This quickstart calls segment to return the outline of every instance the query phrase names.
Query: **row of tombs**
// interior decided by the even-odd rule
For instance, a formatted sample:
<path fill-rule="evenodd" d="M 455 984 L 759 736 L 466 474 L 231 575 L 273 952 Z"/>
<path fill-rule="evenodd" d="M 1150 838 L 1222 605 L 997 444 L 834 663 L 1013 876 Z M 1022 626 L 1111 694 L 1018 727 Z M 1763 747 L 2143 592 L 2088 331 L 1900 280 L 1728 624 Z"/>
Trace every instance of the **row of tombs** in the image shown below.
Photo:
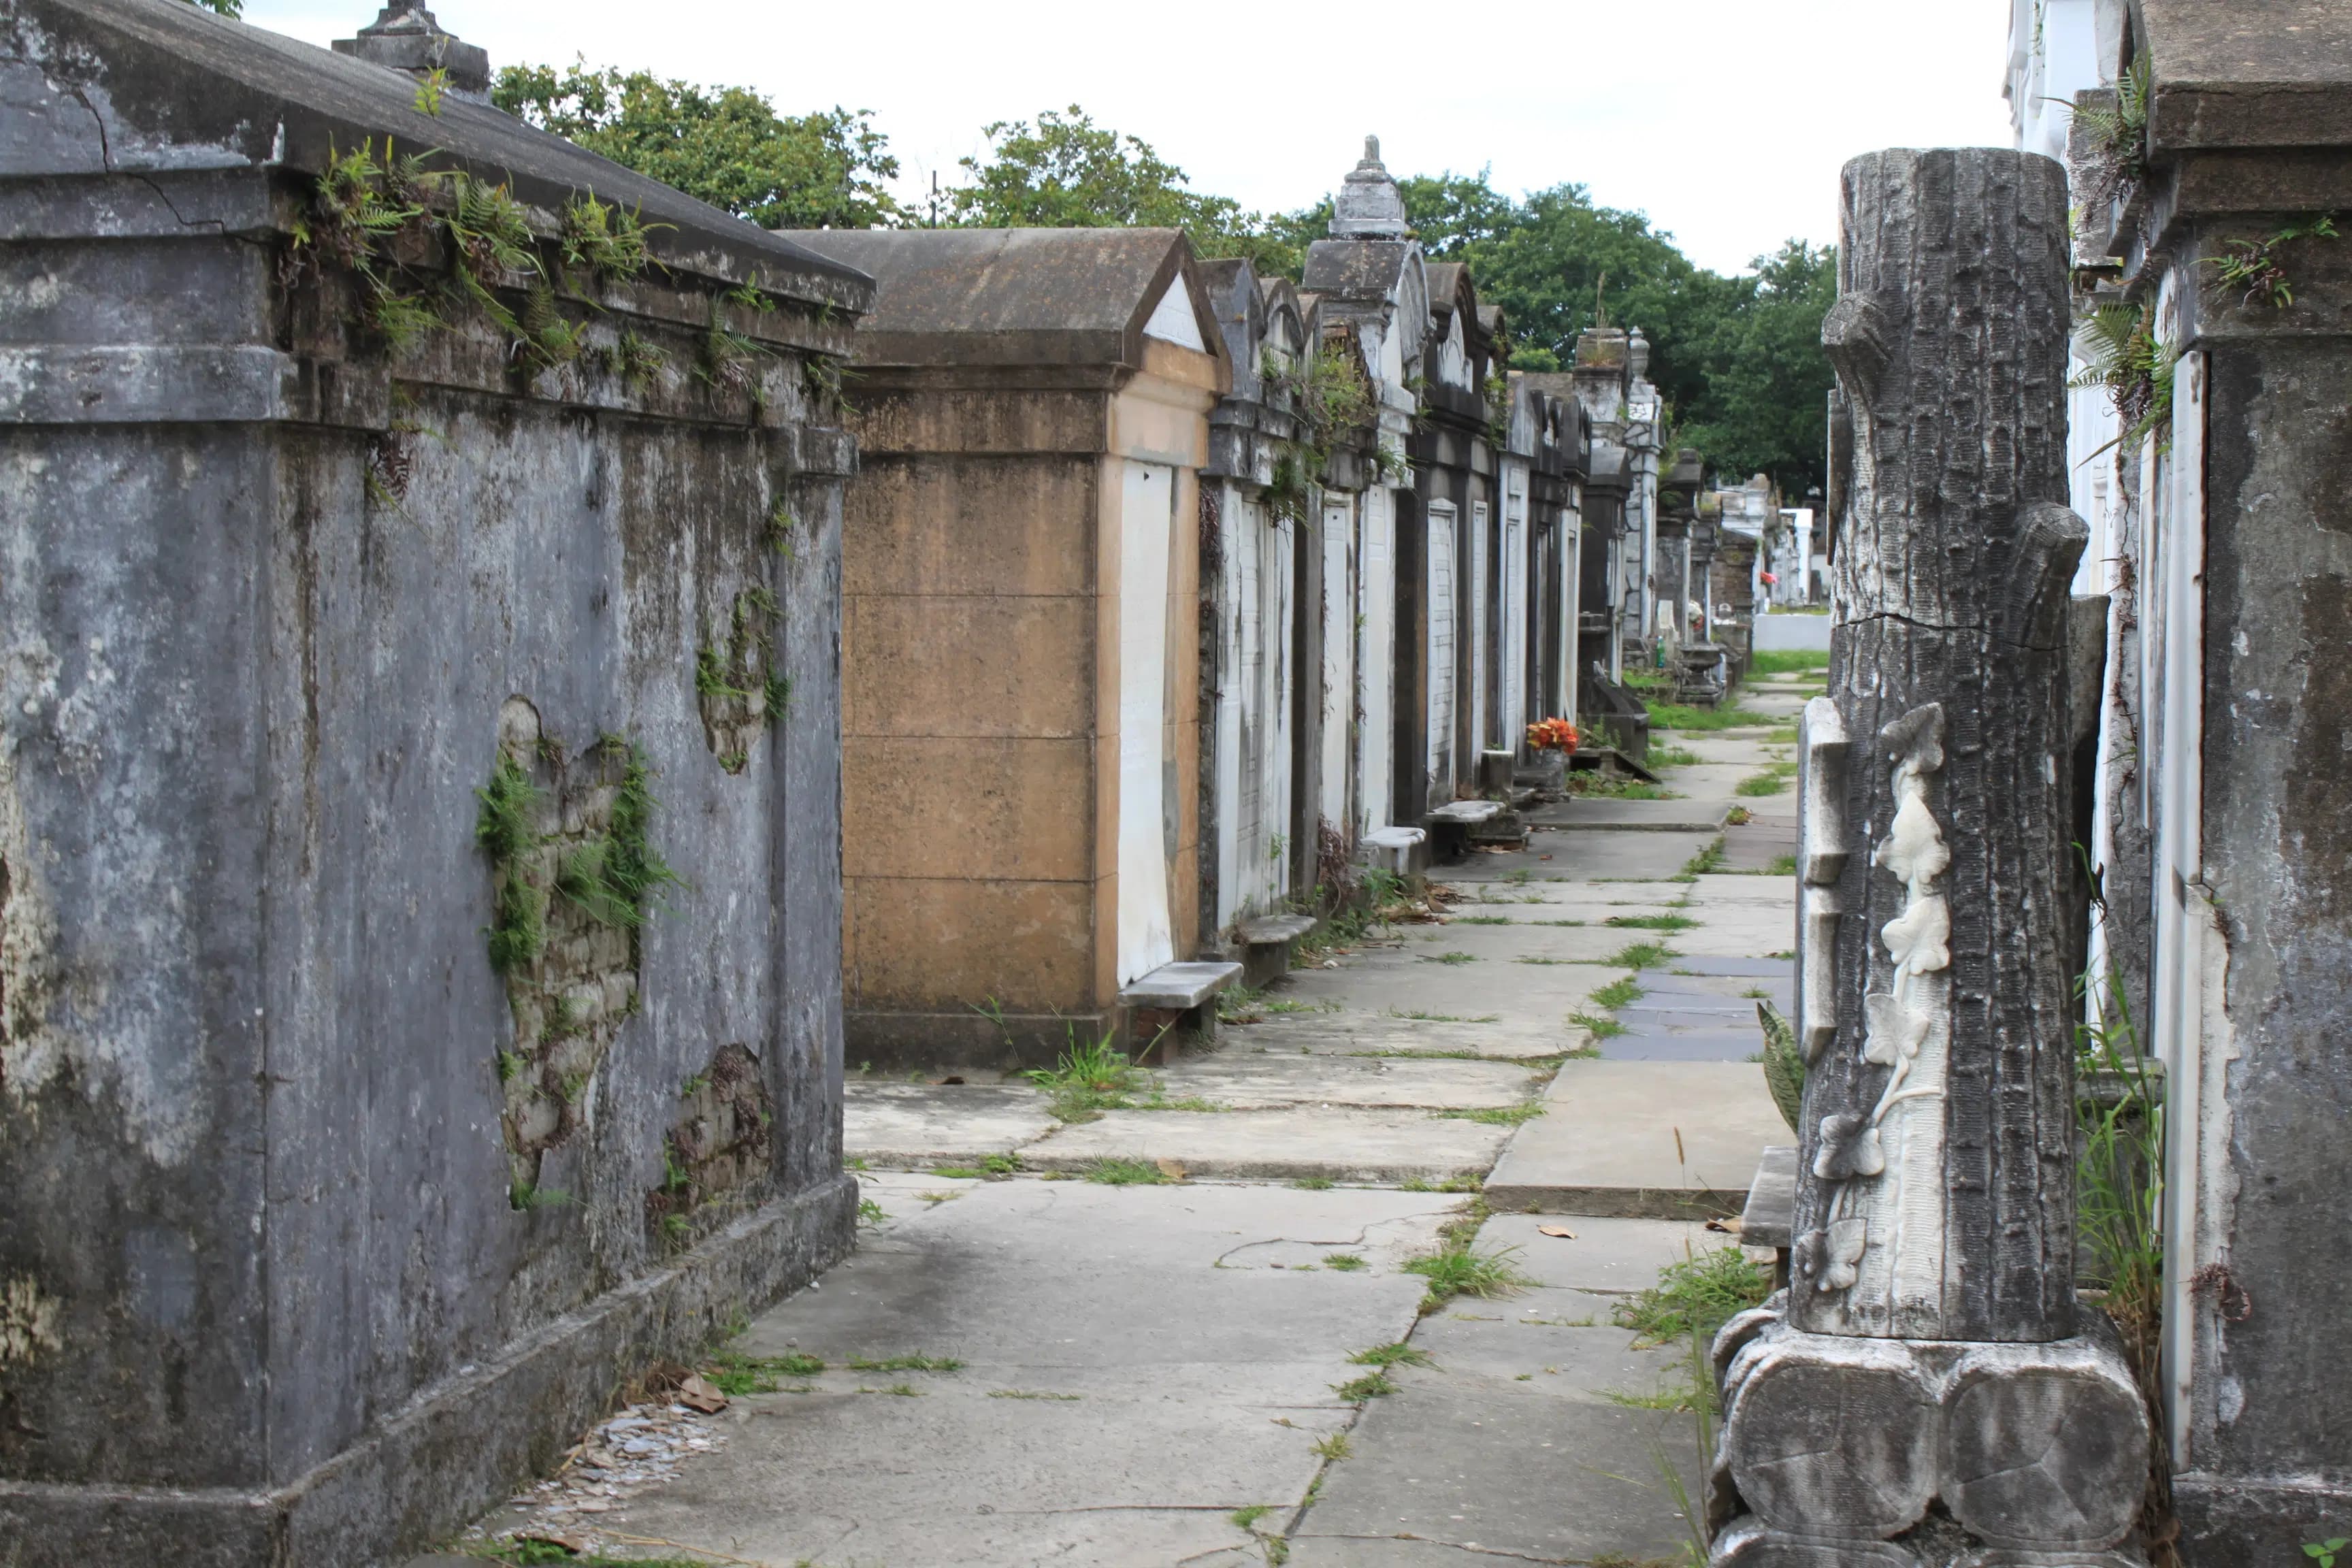
<path fill-rule="evenodd" d="M 1424 259 L 1371 148 L 1295 286 L 1152 231 L 766 234 L 508 118 L 483 102 L 488 63 L 406 3 L 330 54 L 172 0 L 0 0 L 0 1552 L 10 1566 L 369 1564 L 442 1536 L 562 1452 L 647 1363 L 685 1358 L 848 1251 L 859 1194 L 841 1156 L 843 1061 L 1047 1055 L 1068 1037 L 1194 1005 L 1339 868 L 1392 856 L 1538 770 L 1524 726 L 1562 717 L 1640 751 L 1626 666 L 1673 653 L 1678 680 L 1734 666 L 1776 498 L 1704 499 L 1699 465 L 1665 450 L 1640 333 L 1596 328 L 1554 375 L 1499 370 L 1503 322 L 1460 268 Z M 1908 418 L 1914 357 L 2017 311 L 1948 309 L 1901 271 L 1946 265 L 2035 300 L 2034 331 L 1950 363 L 2026 384 L 2000 418 L 2032 437 L 2032 494 L 2089 520 L 2064 629 L 1984 531 L 1944 560 L 1955 603 L 2033 615 L 1981 645 L 2038 664 L 2036 707 L 1939 710 L 1935 660 L 1885 657 L 1885 682 L 1839 682 L 1850 739 L 1855 845 L 1804 863 L 1825 1041 L 1797 1183 L 1793 1305 L 1726 1336 L 1718 1563 L 1937 1563 L 2131 1564 L 2143 1484 L 2192 1563 L 2321 1560 L 2352 1531 L 2335 1255 L 2352 1085 L 2345 748 L 2352 535 L 2343 527 L 2346 271 L 2335 237 L 2352 132 L 2315 108 L 2352 81 L 2352 35 L 2324 0 L 2244 0 L 2227 28 L 2192 0 L 2058 0 L 2017 10 L 2015 101 L 2093 109 L 2032 134 L 2075 157 L 1879 154 L 1885 190 L 1849 174 L 1831 510 L 1896 494 L 1879 548 L 1945 503 L 2017 522 L 1992 497 L 2016 441 L 1959 439 L 1941 469 L 1910 449 L 1993 409 L 1922 370 L 1934 416 Z M 1979 1223 L 1997 1185 L 1925 1161 L 1904 1177 L 1966 1219 L 1952 1279 L 2058 1310 L 1857 1329 L 1857 1295 L 1899 1259 L 1853 1208 L 1895 1163 L 1870 1117 L 1940 1125 L 1882 1078 L 1862 981 L 1892 952 L 1859 911 L 1900 888 L 1872 847 L 1898 786 L 1948 829 L 1956 866 L 2017 850 L 1954 906 L 1948 986 L 2021 1020 L 1951 1036 L 1953 1104 L 2000 1104 L 1999 1151 L 2033 1223 Z M 2071 827 L 2095 891 L 2087 1022 L 2161 1065 L 2156 1249 L 2129 1387 L 2111 1345 L 2075 1346 L 2070 1252 L 2074 1011 L 2047 971 Z M 1896 246 L 1916 212 L 1993 217 L 2032 267 L 1983 272 L 1981 226 Z M 2067 288 L 2128 337 L 2107 366 L 2060 362 Z M 1942 625 L 1899 604 L 1928 572 L 1880 572 L 1881 641 Z M 1846 556 L 1843 649 L 1866 552 Z"/>
<path fill-rule="evenodd" d="M 690 1356 L 719 1329 L 824 1271 L 853 1244 L 857 1191 L 841 1159 L 843 1060 L 1046 1058 L 1081 1031 L 1186 1012 L 1312 922 L 1295 910 L 1536 763 L 1526 726 L 1610 700 L 1636 747 L 1642 710 L 1614 682 L 1628 658 L 1731 633 L 1747 614 L 1756 543 L 1696 528 L 1696 454 L 1664 475 L 1639 331 L 1588 331 L 1560 374 L 1504 373 L 1500 314 L 1409 236 L 1398 188 L 1369 145 L 1299 285 L 1197 256 L 1176 230 L 762 232 L 490 108 L 487 58 L 408 4 L 326 52 L 173 0 L 11 0 L 0 138 L 0 494 L 6 498 L 0 826 L 0 1535 L 13 1568 L 61 1563 L 362 1563 L 437 1536 L 551 1460 L 635 1366 Z"/>

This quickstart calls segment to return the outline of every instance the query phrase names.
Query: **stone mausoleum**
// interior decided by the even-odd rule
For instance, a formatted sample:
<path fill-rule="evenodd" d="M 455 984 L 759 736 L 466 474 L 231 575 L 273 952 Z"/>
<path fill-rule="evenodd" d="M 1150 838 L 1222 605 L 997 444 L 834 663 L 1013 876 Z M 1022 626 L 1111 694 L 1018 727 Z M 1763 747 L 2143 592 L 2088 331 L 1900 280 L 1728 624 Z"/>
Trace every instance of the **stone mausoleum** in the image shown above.
<path fill-rule="evenodd" d="M 811 231 L 792 237 L 877 279 L 877 305 L 858 329 L 848 391 L 864 459 L 850 492 L 845 575 L 845 989 L 852 1063 L 1010 1060 L 1034 1066 L 1154 1014 L 1133 1045 L 1147 1047 L 1168 1014 L 1197 1012 L 1238 965 L 1187 966 L 1199 946 L 1199 475 L 1208 457 L 1209 412 L 1231 386 L 1231 369 L 1190 243 L 1175 229 Z"/>
<path fill-rule="evenodd" d="M 806 1281 L 850 1247 L 858 1192 L 841 1169 L 836 637 L 841 492 L 855 454 L 825 399 L 873 287 L 865 276 L 521 125 L 481 102 L 483 60 L 407 6 L 337 55 L 229 22 L 181 0 L 12 0 L 0 24 L 0 1557 L 16 1568 L 273 1568 L 376 1562 L 437 1539 L 555 1461 L 629 1380 Z M 447 71 L 438 100 L 403 64 Z"/>

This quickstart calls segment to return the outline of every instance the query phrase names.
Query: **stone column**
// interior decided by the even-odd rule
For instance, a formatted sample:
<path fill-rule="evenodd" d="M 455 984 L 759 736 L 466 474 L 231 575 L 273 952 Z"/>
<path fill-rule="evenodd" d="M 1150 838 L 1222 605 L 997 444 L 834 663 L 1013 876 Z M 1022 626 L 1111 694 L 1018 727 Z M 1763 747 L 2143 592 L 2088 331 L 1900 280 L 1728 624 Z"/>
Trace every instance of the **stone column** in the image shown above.
<path fill-rule="evenodd" d="M 1809 703 L 1801 733 L 1800 1037 L 1808 1059 L 1791 1280 L 1787 1298 L 1729 1326 L 1716 1346 L 1727 1411 L 1716 1482 L 1717 1564 L 2112 1564 L 2139 1510 L 2149 1431 L 2137 1388 L 2099 1313 L 2077 1311 L 2073 1276 L 2073 1017 L 2063 922 L 2070 793 L 2065 595 L 2087 531 L 2065 506 L 2066 195 L 2061 165 L 2035 154 L 1974 149 L 1870 153 L 1844 170 L 1839 298 L 1822 331 L 1840 384 L 1832 464 L 1839 494 L 1830 695 Z"/>

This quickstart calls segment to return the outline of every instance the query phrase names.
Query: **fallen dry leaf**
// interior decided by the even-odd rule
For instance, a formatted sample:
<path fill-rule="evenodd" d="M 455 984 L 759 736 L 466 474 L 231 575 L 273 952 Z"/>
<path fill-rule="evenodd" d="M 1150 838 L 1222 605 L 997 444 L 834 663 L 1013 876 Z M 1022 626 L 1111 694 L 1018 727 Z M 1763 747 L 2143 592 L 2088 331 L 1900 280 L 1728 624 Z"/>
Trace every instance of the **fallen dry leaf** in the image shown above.
<path fill-rule="evenodd" d="M 1741 1221 L 1737 1218 L 1727 1220 L 1717 1218 L 1711 1218 L 1705 1222 L 1705 1229 L 1713 1232 L 1734 1235 L 1738 1235 L 1741 1231 Z"/>
<path fill-rule="evenodd" d="M 1564 1227 L 1556 1226 L 1539 1226 L 1538 1229 L 1539 1234 L 1550 1237 L 1568 1239 L 1576 1239 L 1575 1233 Z"/>
<path fill-rule="evenodd" d="M 1172 1181 L 1181 1182 L 1187 1179 L 1187 1171 L 1181 1162 L 1169 1158 L 1160 1158 L 1155 1163 L 1160 1173 Z"/>
<path fill-rule="evenodd" d="M 691 1409 L 706 1415 L 716 1414 L 727 1408 L 730 1402 L 727 1396 L 698 1374 L 689 1374 L 679 1383 L 676 1395 L 677 1401 Z"/>

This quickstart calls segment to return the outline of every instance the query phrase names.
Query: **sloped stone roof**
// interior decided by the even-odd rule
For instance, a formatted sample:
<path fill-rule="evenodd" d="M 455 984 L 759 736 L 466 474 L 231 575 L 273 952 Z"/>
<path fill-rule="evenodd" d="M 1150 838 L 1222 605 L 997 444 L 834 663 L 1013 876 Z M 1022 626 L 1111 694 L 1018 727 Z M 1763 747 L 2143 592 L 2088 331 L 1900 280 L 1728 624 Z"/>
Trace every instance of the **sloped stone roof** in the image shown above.
<path fill-rule="evenodd" d="M 1215 321 L 1186 237 L 1176 229 L 1029 228 L 789 231 L 793 241 L 874 278 L 877 293 L 872 311 L 859 326 L 856 357 L 860 363 L 884 364 L 1140 363 L 1144 324 L 1171 281 L 1186 289 L 1203 324 Z M 1222 359 L 1220 337 L 1208 334 Z"/>
<path fill-rule="evenodd" d="M 184 0 L 11 0 L 0 23 L 0 99 L 11 106 L 0 119 L 0 168 L 15 176 L 280 166 L 316 174 L 339 153 L 390 140 L 403 152 L 432 152 L 435 167 L 460 166 L 509 182 L 517 199 L 553 211 L 579 194 L 639 209 L 650 226 L 649 247 L 665 265 L 738 281 L 757 278 L 772 292 L 862 311 L 870 290 L 864 275 L 484 105 L 446 95 L 436 116 L 416 109 L 416 81 L 401 72 L 219 16 Z"/>

